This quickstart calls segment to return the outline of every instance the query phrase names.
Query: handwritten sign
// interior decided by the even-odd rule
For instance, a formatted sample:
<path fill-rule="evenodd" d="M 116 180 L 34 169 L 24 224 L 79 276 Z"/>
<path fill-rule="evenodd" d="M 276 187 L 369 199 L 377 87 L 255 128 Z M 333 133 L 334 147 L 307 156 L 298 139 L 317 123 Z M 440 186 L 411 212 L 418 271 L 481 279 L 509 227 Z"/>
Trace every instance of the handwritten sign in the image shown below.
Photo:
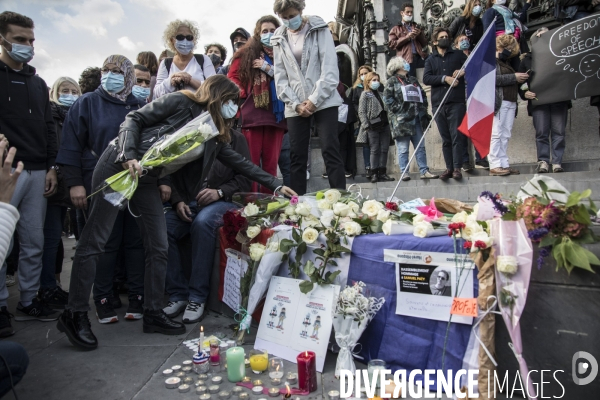
<path fill-rule="evenodd" d="M 456 315 L 471 317 L 477 317 L 477 300 L 474 298 L 453 298 L 453 301 L 450 313 Z"/>
<path fill-rule="evenodd" d="M 227 257 L 227 261 L 224 278 L 224 287 L 223 302 L 235 311 L 237 312 L 241 301 L 240 281 L 242 276 L 247 271 L 248 265 L 247 256 L 244 254 L 232 249 L 226 249 L 225 252 Z"/>

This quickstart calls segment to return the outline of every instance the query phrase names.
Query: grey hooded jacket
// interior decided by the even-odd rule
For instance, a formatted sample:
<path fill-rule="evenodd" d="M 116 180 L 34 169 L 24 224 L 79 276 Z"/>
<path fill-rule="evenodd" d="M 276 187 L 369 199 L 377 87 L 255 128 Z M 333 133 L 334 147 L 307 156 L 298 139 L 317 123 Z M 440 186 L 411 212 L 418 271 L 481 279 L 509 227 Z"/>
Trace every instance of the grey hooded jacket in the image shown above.
<path fill-rule="evenodd" d="M 271 40 L 274 51 L 274 64 L 276 88 L 279 99 L 285 103 L 285 118 L 297 117 L 296 107 L 304 101 L 309 100 L 317 107 L 317 111 L 332 107 L 337 107 L 344 104 L 336 89 L 339 82 L 339 73 L 336 52 L 332 36 L 326 23 L 319 16 L 307 16 L 309 28 L 305 38 L 302 57 L 301 65 L 298 64 L 287 39 L 287 28 L 282 26 L 276 30 Z"/>

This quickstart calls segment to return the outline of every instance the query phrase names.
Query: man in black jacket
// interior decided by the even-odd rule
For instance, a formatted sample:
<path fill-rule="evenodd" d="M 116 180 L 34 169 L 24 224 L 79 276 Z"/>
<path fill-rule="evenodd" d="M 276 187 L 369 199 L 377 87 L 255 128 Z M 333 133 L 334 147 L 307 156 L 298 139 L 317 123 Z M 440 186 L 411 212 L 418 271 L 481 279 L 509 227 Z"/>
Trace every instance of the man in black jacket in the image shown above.
<path fill-rule="evenodd" d="M 166 213 L 167 227 L 169 243 L 166 290 L 169 295 L 169 303 L 164 310 L 167 315 L 172 318 L 178 315 L 185 309 L 183 323 L 197 323 L 204 317 L 205 305 L 210 289 L 210 279 L 213 263 L 217 229 L 223 224 L 222 217 L 225 212 L 236 207 L 231 201 L 234 193 L 250 191 L 251 181 L 216 160 L 204 183 L 198 182 L 199 176 L 191 165 L 183 167 L 179 176 L 185 176 L 184 180 L 180 179 L 178 187 L 185 187 L 185 194 L 172 189 L 171 202 L 173 209 Z M 192 247 L 192 272 L 189 281 L 185 279 L 177 242 L 189 234 L 191 235 Z M 250 151 L 245 137 L 239 131 L 231 130 L 231 147 L 250 161 Z"/>
<path fill-rule="evenodd" d="M 4 134 L 12 146 L 18 148 L 18 159 L 13 163 L 14 168 L 19 160 L 24 163 L 24 171 L 20 176 L 11 203 L 18 209 L 21 216 L 17 226 L 20 242 L 19 268 L 18 273 L 19 277 L 20 299 L 15 315 L 16 320 L 32 320 L 51 321 L 57 319 L 58 314 L 49 309 L 35 297 L 40 285 L 44 239 L 43 229 L 47 202 L 46 198 L 54 194 L 57 188 L 57 174 L 55 168 L 55 159 L 57 151 L 57 143 L 55 127 L 52 115 L 47 84 L 36 73 L 35 69 L 27 63 L 33 58 L 34 24 L 30 18 L 10 11 L 0 13 L 0 132 Z M 0 306 L 5 312 L 8 293 L 5 283 L 6 272 L 4 265 L 0 271 Z M 0 316 L 0 325 L 10 324 L 10 314 L 2 312 Z"/>
<path fill-rule="evenodd" d="M 468 57 L 461 51 L 451 49 L 451 39 L 447 28 L 437 27 L 433 33 L 433 43 L 437 50 L 426 60 L 423 80 L 425 84 L 431 86 L 431 101 L 434 115 L 447 92 L 451 89 L 436 118 L 436 123 L 443 141 L 443 153 L 446 165 L 446 171 L 440 175 L 440 179 L 462 179 L 461 166 L 466 170 L 472 169 L 469 164 L 463 166 L 462 161 L 467 138 L 458 130 L 466 111 L 464 71 L 459 71 Z"/>

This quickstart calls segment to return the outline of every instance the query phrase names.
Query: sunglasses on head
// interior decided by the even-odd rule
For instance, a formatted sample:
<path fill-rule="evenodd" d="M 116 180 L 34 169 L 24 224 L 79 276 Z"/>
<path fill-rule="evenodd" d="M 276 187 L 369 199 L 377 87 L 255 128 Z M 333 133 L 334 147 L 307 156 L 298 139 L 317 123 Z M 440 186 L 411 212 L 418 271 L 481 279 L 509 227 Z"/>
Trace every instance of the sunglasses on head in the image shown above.
<path fill-rule="evenodd" d="M 146 79 L 138 78 L 136 78 L 136 82 L 139 84 L 144 83 L 150 85 L 150 80 Z"/>
<path fill-rule="evenodd" d="M 194 36 L 192 35 L 186 35 L 180 34 L 175 36 L 176 40 L 177 40 L 181 41 L 185 39 L 189 41 L 193 41 L 194 40 Z"/>

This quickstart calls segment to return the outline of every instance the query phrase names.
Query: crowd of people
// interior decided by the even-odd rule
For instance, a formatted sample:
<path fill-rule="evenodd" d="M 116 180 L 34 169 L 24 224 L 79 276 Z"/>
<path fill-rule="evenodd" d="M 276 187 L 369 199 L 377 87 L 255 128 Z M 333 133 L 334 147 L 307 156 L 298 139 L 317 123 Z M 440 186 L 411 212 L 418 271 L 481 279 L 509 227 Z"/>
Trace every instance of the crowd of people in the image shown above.
<path fill-rule="evenodd" d="M 488 169 L 493 177 L 520 173 L 510 166 L 507 150 L 519 96 L 526 101 L 535 128 L 539 172 L 560 172 L 565 145 L 565 131 L 569 101 L 541 106 L 531 104 L 536 95 L 527 89 L 532 56 L 525 38 L 524 19 L 530 0 L 517 15 L 503 0 L 467 0 L 463 13 L 449 28 L 437 27 L 428 41 L 423 27 L 414 22 L 412 2 L 400 6 L 401 22 L 389 32 L 389 48 L 397 53 L 387 64 L 387 76 L 381 76 L 368 65 L 361 66 L 351 89 L 341 84 L 332 28 L 320 17 L 303 15 L 305 0 L 274 0 L 274 14 L 260 17 L 251 33 L 240 27 L 230 35 L 232 55 L 226 65 L 228 48 L 216 42 L 204 46 L 204 54 L 195 53 L 201 34 L 195 22 L 177 19 L 167 25 L 163 37 L 166 49 L 158 57 L 151 51 L 140 52 L 134 62 L 119 54 L 108 55 L 101 66 L 88 67 L 79 78 L 60 77 L 49 88 L 30 63 L 34 56 L 34 20 L 9 10 L 0 14 L 0 144 L 4 165 L 0 183 L 0 210 L 10 223 L 0 225 L 0 338 L 14 335 L 11 320 L 55 321 L 75 346 L 89 350 L 99 346 L 88 317 L 90 295 L 92 291 L 97 320 L 104 324 L 118 322 L 119 282 L 126 282 L 128 298 L 124 319 L 143 321 L 143 331 L 173 335 L 185 333 L 185 324 L 197 323 L 204 317 L 218 229 L 235 193 L 252 191 L 287 195 L 306 194 L 310 160 L 310 138 L 317 133 L 330 188 L 346 189 L 346 179 L 356 174 L 355 143 L 362 144 L 366 176 L 373 182 L 395 180 L 387 174 L 389 143 L 395 143 L 401 170 L 408 166 L 410 143 L 416 148 L 432 119 L 429 102 L 442 140 L 446 169 L 439 175 L 430 172 L 424 142 L 417 150 L 416 159 L 421 179 L 462 179 L 462 172 L 473 170 L 467 138 L 458 130 L 466 111 L 466 86 L 462 65 L 495 19 L 496 42 L 496 105 L 488 160 L 475 151 L 475 166 Z M 139 160 L 155 141 L 208 110 L 219 131 L 217 138 L 206 143 L 203 157 L 167 177 L 159 178 L 160 170 L 142 171 Z M 105 179 L 124 169 L 141 180 L 126 209 L 120 210 L 95 193 Z M 70 215 L 77 242 L 68 292 L 62 289 L 59 279 L 64 251 L 62 237 L 66 215 Z M 20 297 L 14 315 L 7 309 L 7 253 L 18 247 L 18 281 Z M 190 279 L 185 276 L 179 242 L 189 234 L 192 242 L 192 269 Z M 581 18 L 599 2 L 582 0 L 575 10 L 565 6 L 565 20 Z M 532 37 L 533 41 L 548 31 L 542 27 Z M 183 312 L 182 323 L 173 319 Z M 276 178 L 278 167 L 284 182 Z"/>

